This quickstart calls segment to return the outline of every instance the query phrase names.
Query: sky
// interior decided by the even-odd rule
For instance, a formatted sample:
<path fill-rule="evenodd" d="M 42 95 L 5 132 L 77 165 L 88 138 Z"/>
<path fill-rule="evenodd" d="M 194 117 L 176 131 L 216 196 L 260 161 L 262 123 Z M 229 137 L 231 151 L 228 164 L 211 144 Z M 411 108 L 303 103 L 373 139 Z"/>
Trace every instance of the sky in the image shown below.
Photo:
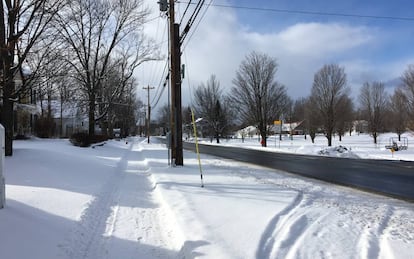
<path fill-rule="evenodd" d="M 283 0 L 279 1 L 213 0 L 198 26 L 193 27 L 182 48 L 182 61 L 185 65 L 185 77 L 182 85 L 183 105 L 191 105 L 194 91 L 201 83 L 205 83 L 212 74 L 216 75 L 224 92 L 231 95 L 232 81 L 240 64 L 251 51 L 264 53 L 276 59 L 279 65 L 275 80 L 286 86 L 288 95 L 294 100 L 309 96 L 314 75 L 323 65 L 335 63 L 345 68 L 352 98 L 356 101 L 361 87 L 365 82 L 382 81 L 391 94 L 394 88 L 400 84 L 399 79 L 409 64 L 414 64 L 414 51 L 412 47 L 414 40 L 414 15 L 411 11 L 414 6 L 414 2 L 405 0 L 389 1 L 293 1 Z M 152 100 L 151 105 L 155 110 L 167 102 L 168 90 L 164 91 L 158 103 L 158 97 L 162 91 L 162 74 L 166 60 L 144 63 L 138 70 L 136 75 L 141 86 L 153 85 L 157 88 L 151 92 Z M 167 18 L 161 17 L 145 24 L 144 32 L 157 43 L 163 56 L 167 58 Z M 154 18 L 159 16 L 158 6 L 155 0 L 144 0 L 152 11 L 149 17 Z M 176 21 L 180 21 L 187 3 L 176 3 Z M 140 99 L 146 100 L 146 92 L 139 90 Z M 220 7 L 213 5 L 235 6 L 249 8 Z M 187 22 L 190 11 L 183 19 L 183 23 Z M 195 24 L 204 13 L 203 9 Z"/>

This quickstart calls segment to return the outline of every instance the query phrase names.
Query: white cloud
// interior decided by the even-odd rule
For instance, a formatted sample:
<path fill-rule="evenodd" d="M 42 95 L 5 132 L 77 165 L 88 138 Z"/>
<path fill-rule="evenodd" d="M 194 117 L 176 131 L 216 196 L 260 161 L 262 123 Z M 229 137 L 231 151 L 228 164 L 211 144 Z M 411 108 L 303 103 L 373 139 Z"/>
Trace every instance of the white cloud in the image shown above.
<path fill-rule="evenodd" d="M 277 39 L 280 43 L 283 49 L 294 55 L 311 56 L 316 57 L 335 54 L 361 46 L 370 42 L 375 37 L 367 27 L 354 27 L 347 25 L 335 23 L 328 24 L 316 23 L 300 23 L 287 28 L 283 31 L 277 34 Z"/>
<path fill-rule="evenodd" d="M 367 60 L 358 59 L 343 61 L 340 65 L 345 67 L 347 75 L 348 80 L 348 84 L 351 88 L 352 92 L 351 93 L 355 100 L 359 94 L 361 86 L 366 82 L 370 82 L 377 81 L 385 83 L 389 88 L 389 92 L 392 93 L 395 87 L 397 87 L 400 82 L 399 79 L 403 73 L 407 68 L 409 64 L 414 64 L 414 58 L 409 58 L 388 63 L 375 63 L 371 61 Z"/>
<path fill-rule="evenodd" d="M 327 63 L 338 63 L 345 66 L 349 81 L 353 83 L 364 77 L 374 79 L 382 75 L 386 80 L 384 72 L 390 70 L 402 72 L 401 68 L 395 69 L 396 65 L 390 64 L 384 64 L 382 69 L 377 69 L 377 65 L 358 57 L 360 54 L 378 44 L 382 36 L 377 28 L 338 23 L 297 23 L 278 31 L 270 31 L 263 33 L 255 32 L 253 28 L 244 26 L 237 16 L 235 10 L 210 7 L 206 15 L 186 46 L 181 62 L 186 64 L 188 78 L 183 81 L 183 105 L 190 104 L 191 95 L 188 84 L 193 89 L 209 78 L 211 74 L 215 74 L 220 81 L 222 86 L 228 91 L 232 86 L 232 80 L 240 63 L 248 53 L 254 50 L 262 52 L 276 58 L 279 64 L 279 69 L 276 79 L 286 86 L 289 94 L 292 98 L 304 97 L 308 95 L 313 81 L 314 73 Z M 389 79 L 395 77 L 396 72 L 392 72 Z"/>
<path fill-rule="evenodd" d="M 231 81 L 240 63 L 248 53 L 254 50 L 269 54 L 277 59 L 279 64 L 278 80 L 287 86 L 289 94 L 294 98 L 307 95 L 312 83 L 314 73 L 326 62 L 336 62 L 336 55 L 361 47 L 373 41 L 375 37 L 375 31 L 371 31 L 365 27 L 354 27 L 344 24 L 301 23 L 290 26 L 281 31 L 262 33 L 255 32 L 242 26 L 233 11 L 220 9 L 211 9 L 187 47 L 188 67 L 192 81 L 196 85 L 207 80 L 210 74 L 216 74 L 222 85 L 231 88 Z"/>

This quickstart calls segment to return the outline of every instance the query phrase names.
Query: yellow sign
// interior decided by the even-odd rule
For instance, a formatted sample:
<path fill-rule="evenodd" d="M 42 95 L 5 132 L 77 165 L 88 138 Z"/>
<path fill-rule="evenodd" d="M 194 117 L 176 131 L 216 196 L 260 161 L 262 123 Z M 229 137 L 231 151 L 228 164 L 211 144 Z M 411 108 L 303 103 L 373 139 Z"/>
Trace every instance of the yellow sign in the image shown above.
<path fill-rule="evenodd" d="M 274 123 L 274 125 L 280 125 L 281 123 L 281 121 L 279 120 L 275 120 Z"/>

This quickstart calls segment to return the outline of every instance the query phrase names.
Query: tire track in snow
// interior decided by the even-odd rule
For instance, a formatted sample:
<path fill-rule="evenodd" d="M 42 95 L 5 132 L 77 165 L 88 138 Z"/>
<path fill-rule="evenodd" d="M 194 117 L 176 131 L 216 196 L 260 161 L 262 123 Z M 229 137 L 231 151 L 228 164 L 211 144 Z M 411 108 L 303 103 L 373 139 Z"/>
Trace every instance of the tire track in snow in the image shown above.
<path fill-rule="evenodd" d="M 128 155 L 128 164 L 125 168 L 125 176 L 120 186 L 122 190 L 114 203 L 116 213 L 109 228 L 110 231 L 105 233 L 108 237 L 106 247 L 108 252 L 105 254 L 106 258 L 177 258 L 179 246 L 175 246 L 172 241 L 176 239 L 176 233 L 173 228 L 166 223 L 169 216 L 165 207 L 161 206 L 159 198 L 155 192 L 155 185 L 149 172 L 149 167 L 142 152 L 142 145 L 145 145 L 146 140 L 135 143 L 133 149 Z M 123 240 L 123 244 L 118 241 Z"/>
<path fill-rule="evenodd" d="M 125 150 L 113 173 L 102 187 L 101 190 L 92 201 L 88 204 L 75 228 L 70 233 L 65 243 L 61 247 L 69 258 L 90 258 L 90 255 L 100 254 L 103 252 L 101 248 L 104 246 L 102 236 L 107 227 L 107 219 L 110 218 L 113 213 L 111 206 L 119 192 L 118 188 L 125 175 L 124 175 L 123 170 L 127 165 L 126 155 L 131 151 L 133 145 L 131 143 L 129 149 Z"/>
<path fill-rule="evenodd" d="M 387 207 L 385 213 L 384 211 L 381 215 L 377 215 L 372 222 L 367 222 L 367 224 L 362 231 L 360 236 L 358 245 L 360 250 L 361 258 L 379 258 L 381 250 L 382 251 L 387 254 L 389 250 L 386 236 L 388 224 L 394 213 L 394 209 L 391 207 Z"/>
<path fill-rule="evenodd" d="M 131 258 L 183 258 L 179 253 L 179 248 L 175 242 L 176 233 L 174 227 L 163 224 L 167 221 L 169 216 L 165 208 L 161 206 L 154 192 L 154 188 L 148 166 L 143 155 L 140 141 L 134 141 L 124 153 L 117 165 L 113 176 L 102 186 L 100 194 L 89 204 L 76 228 L 72 232 L 68 240 L 63 248 L 69 258 L 120 258 L 124 259 Z"/>
<path fill-rule="evenodd" d="M 303 193 L 299 191 L 293 202 L 279 213 L 270 221 L 261 237 L 258 248 L 256 254 L 256 258 L 270 258 L 272 252 L 279 234 L 284 227 L 284 225 L 294 213 L 303 201 Z"/>
<path fill-rule="evenodd" d="M 275 238 L 277 241 L 274 245 L 270 254 L 269 258 L 300 258 L 301 246 L 303 246 L 303 241 L 306 237 L 306 234 L 312 229 L 311 225 L 316 224 L 316 221 L 311 218 L 315 218 L 313 217 L 321 218 L 321 215 L 313 213 L 310 213 L 309 207 L 313 205 L 314 200 L 307 197 L 303 197 L 301 202 L 287 216 L 284 222 L 281 222 L 280 228 L 277 231 Z"/>

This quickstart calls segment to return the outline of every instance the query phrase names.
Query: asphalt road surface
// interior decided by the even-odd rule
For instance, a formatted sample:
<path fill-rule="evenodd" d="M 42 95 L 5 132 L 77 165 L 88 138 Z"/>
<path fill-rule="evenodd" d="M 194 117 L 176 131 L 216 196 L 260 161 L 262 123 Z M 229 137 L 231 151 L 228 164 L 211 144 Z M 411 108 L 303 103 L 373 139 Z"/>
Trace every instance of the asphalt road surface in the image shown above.
<path fill-rule="evenodd" d="M 254 164 L 285 171 L 292 173 L 342 185 L 353 187 L 410 201 L 414 201 L 414 162 L 408 161 L 382 160 L 357 159 L 326 157 L 307 155 L 287 154 L 231 147 L 204 145 L 199 145 L 200 153 L 208 154 L 221 157 Z M 195 144 L 183 142 L 183 148 L 195 151 Z"/>

